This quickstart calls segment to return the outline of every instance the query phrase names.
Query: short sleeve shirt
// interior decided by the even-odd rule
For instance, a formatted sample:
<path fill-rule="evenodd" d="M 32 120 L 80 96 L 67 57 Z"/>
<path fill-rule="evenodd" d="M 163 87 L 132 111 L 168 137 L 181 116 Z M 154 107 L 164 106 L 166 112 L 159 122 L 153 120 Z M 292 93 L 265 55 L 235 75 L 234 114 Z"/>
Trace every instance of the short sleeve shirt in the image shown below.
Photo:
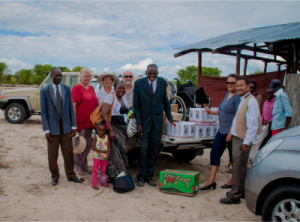
<path fill-rule="evenodd" d="M 72 100 L 73 102 L 77 102 L 76 111 L 76 120 L 77 124 L 78 132 L 81 132 L 82 129 L 90 128 L 94 128 L 94 127 L 90 120 L 90 116 L 92 112 L 93 112 L 97 105 L 97 98 L 95 94 L 94 89 L 91 85 L 88 90 L 79 84 L 77 84 L 72 88 L 71 92 L 72 96 Z"/>
<path fill-rule="evenodd" d="M 115 100 L 114 105 L 112 109 L 112 116 L 123 116 L 124 118 L 125 123 L 127 123 L 127 118 L 126 114 L 120 114 L 120 111 L 121 105 L 115 96 Z M 109 95 L 104 99 L 104 103 L 112 104 L 113 100 L 113 95 Z M 126 100 L 123 98 L 122 97 L 125 106 L 128 108 L 129 108 L 127 100 Z"/>
<path fill-rule="evenodd" d="M 104 100 L 107 95 L 108 95 L 104 89 L 104 87 L 102 87 L 99 91 L 98 89 L 96 96 L 97 96 L 98 104 L 99 104 Z M 112 87 L 111 90 L 110 94 L 114 94 L 114 90 Z"/>

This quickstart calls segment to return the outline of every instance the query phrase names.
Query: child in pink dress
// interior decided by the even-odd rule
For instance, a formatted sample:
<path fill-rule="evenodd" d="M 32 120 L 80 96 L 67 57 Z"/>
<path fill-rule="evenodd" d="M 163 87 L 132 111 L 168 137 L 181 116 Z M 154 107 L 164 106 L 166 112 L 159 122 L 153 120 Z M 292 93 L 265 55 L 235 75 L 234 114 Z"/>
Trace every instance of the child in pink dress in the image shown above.
<path fill-rule="evenodd" d="M 110 152 L 110 142 L 108 137 L 105 133 L 107 129 L 104 121 L 97 123 L 97 128 L 96 128 L 98 135 L 95 135 L 93 139 L 92 150 L 94 150 L 93 165 L 92 182 L 92 186 L 95 190 L 99 190 L 98 183 L 98 174 L 99 168 L 100 166 L 101 176 L 101 186 L 105 186 L 107 185 L 106 180 L 106 170 L 108 159 Z"/>

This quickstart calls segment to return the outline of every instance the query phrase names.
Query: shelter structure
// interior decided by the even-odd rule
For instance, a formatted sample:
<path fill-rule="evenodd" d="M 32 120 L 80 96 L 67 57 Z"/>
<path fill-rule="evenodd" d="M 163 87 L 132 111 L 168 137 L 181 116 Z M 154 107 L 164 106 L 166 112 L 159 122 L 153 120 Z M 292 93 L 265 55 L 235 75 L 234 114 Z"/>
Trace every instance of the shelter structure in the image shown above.
<path fill-rule="evenodd" d="M 243 75 L 246 75 L 248 60 L 252 59 L 264 62 L 264 73 L 266 73 L 268 63 L 276 63 L 278 66 L 278 71 L 280 71 L 282 65 L 286 65 L 286 73 L 297 73 L 297 69 L 300 71 L 300 22 L 291 23 L 243 30 L 230 33 L 182 47 L 176 48 L 179 52 L 173 55 L 175 58 L 186 54 L 195 52 L 198 53 L 198 75 L 201 76 L 202 58 L 202 53 L 207 52 L 214 54 L 219 54 L 231 56 L 236 56 L 236 74 L 240 76 L 240 67 L 241 59 L 244 59 Z M 258 56 L 258 53 L 268 55 L 269 59 L 265 56 Z M 198 77 L 198 84 L 200 84 L 199 79 Z"/>

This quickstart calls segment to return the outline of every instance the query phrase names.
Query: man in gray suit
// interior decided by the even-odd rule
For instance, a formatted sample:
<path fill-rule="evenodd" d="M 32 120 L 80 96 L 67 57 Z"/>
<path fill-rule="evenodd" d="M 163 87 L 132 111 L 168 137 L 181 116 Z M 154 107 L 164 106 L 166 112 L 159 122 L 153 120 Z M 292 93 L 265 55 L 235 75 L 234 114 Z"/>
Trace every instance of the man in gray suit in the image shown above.
<path fill-rule="evenodd" d="M 49 168 L 52 175 L 51 185 L 56 187 L 59 177 L 60 177 L 59 170 L 57 163 L 59 149 L 59 145 L 61 145 L 62 154 L 64 159 L 65 170 L 68 180 L 78 183 L 82 183 L 82 181 L 76 177 L 74 170 L 73 150 L 72 139 L 75 135 L 76 131 L 76 122 L 74 113 L 70 88 L 64 84 L 60 84 L 62 79 L 62 73 L 60 69 L 55 66 L 51 71 L 52 84 L 42 89 L 40 93 L 41 115 L 43 129 L 47 139 L 48 155 Z"/>

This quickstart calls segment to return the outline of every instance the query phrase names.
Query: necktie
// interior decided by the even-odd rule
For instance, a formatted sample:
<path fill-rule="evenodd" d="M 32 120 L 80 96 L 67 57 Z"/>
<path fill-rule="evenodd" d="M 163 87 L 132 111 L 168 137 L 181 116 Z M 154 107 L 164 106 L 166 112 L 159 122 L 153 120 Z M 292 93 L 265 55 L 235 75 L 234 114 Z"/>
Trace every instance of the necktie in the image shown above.
<path fill-rule="evenodd" d="M 152 96 L 154 92 L 153 91 L 153 83 L 150 83 L 150 89 Z"/>
<path fill-rule="evenodd" d="M 61 96 L 59 91 L 59 87 L 57 85 L 56 88 L 56 94 L 57 106 L 59 118 L 63 117 L 62 116 L 62 103 Z"/>

